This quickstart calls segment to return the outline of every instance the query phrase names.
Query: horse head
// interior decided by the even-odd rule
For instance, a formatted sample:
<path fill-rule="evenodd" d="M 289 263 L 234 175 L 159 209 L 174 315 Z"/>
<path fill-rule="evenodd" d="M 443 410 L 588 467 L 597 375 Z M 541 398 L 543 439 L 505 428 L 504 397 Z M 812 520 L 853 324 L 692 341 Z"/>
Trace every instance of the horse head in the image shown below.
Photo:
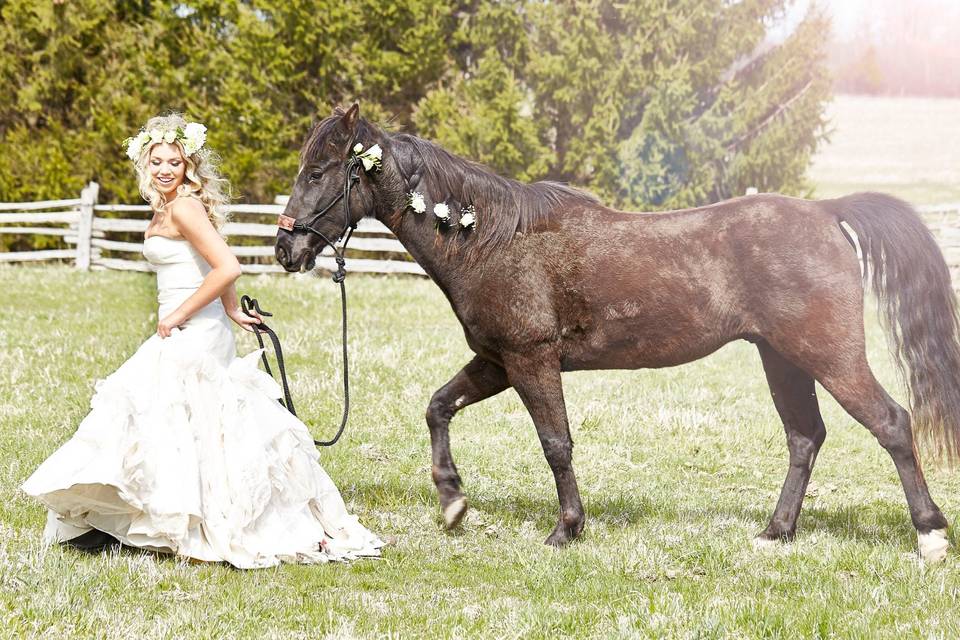
<path fill-rule="evenodd" d="M 359 105 L 355 104 L 345 112 L 338 108 L 333 115 L 314 125 L 301 150 L 300 169 L 283 214 L 280 218 L 275 250 L 276 259 L 288 271 L 312 270 L 317 256 L 327 245 L 333 245 L 358 223 L 363 216 L 373 212 L 374 196 L 368 172 L 379 167 L 379 144 L 382 133 L 359 117 Z"/>

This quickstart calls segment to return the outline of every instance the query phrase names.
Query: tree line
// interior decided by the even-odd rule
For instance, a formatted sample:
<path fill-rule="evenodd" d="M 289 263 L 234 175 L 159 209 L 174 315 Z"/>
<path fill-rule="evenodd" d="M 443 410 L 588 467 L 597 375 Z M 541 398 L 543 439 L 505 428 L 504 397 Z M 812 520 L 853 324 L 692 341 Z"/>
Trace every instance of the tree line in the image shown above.
<path fill-rule="evenodd" d="M 589 189 L 614 206 L 635 209 L 662 209 L 698 205 L 741 194 L 748 187 L 803 195 L 805 168 L 822 135 L 830 82 L 825 71 L 826 19 L 813 11 L 783 41 L 771 46 L 767 33 L 784 16 L 786 0 L 633 0 L 629 3 L 610 0 L 215 0 L 164 2 L 145 0 L 0 0 L 0 202 L 72 197 L 92 178 L 101 184 L 101 201 L 138 202 L 136 183 L 120 144 L 155 113 L 174 109 L 208 125 L 208 145 L 217 150 L 239 201 L 266 202 L 288 191 L 296 172 L 299 145 L 313 121 L 330 114 L 333 106 L 359 101 L 364 115 L 391 128 L 417 134 L 520 180 L 553 179 Z"/>

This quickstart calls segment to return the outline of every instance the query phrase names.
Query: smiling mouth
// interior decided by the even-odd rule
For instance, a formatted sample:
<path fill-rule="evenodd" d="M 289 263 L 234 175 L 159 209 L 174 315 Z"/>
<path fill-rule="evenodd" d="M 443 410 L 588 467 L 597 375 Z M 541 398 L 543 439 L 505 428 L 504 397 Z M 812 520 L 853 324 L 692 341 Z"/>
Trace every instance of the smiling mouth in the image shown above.
<path fill-rule="evenodd" d="M 170 177 L 172 178 L 156 178 L 157 182 L 163 185 L 167 185 L 171 184 L 174 180 L 174 178 Z"/>

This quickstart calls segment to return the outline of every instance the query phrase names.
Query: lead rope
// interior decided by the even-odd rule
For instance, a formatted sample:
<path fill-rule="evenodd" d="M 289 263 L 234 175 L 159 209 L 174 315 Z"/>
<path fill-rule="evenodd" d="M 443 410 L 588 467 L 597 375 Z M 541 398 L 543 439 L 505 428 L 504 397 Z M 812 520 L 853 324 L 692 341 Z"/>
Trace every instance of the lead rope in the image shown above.
<path fill-rule="evenodd" d="M 314 440 L 314 444 L 319 447 L 333 446 L 343 434 L 349 415 L 349 380 L 347 338 L 347 313 L 345 283 L 346 274 L 345 265 L 345 251 L 356 225 L 351 223 L 350 206 L 350 198 L 353 182 L 359 179 L 359 164 L 357 158 L 353 157 L 347 163 L 343 191 L 321 210 L 315 204 L 311 219 L 306 223 L 281 215 L 278 221 L 280 227 L 292 232 L 307 231 L 314 233 L 333 249 L 337 267 L 332 276 L 333 281 L 339 285 L 341 296 L 344 403 L 343 413 L 340 425 L 334 437 L 327 441 Z M 339 248 L 311 224 L 329 211 L 341 197 L 344 201 L 344 226 L 341 233 L 343 241 Z M 282 353 L 279 340 L 274 332 L 262 322 L 253 326 L 260 347 L 264 348 L 261 331 L 268 333 L 274 347 L 286 403 L 280 402 L 296 417 L 286 377 Z M 251 307 L 262 315 L 273 316 L 260 308 L 257 300 L 245 295 L 241 298 L 241 305 L 245 314 L 250 315 L 249 311 Z M 261 355 L 266 372 L 272 376 L 265 350 Z"/>
<path fill-rule="evenodd" d="M 337 255 L 336 260 L 338 267 L 333 276 L 334 281 L 339 284 L 341 296 L 344 405 L 341 423 L 334 437 L 326 441 L 313 439 L 315 446 L 324 447 L 335 445 L 343 434 L 349 415 L 349 373 L 348 369 L 346 295 L 344 282 L 346 274 L 345 269 L 345 262 L 341 255 Z M 297 416 L 288 383 L 281 343 L 275 331 L 262 321 L 258 324 L 252 325 L 260 348 L 264 350 L 261 357 L 266 373 L 273 376 L 269 363 L 262 334 L 266 333 L 272 342 L 280 376 L 284 397 L 280 402 L 292 415 Z M 271 317 L 274 315 L 262 309 L 259 304 L 258 300 L 244 294 L 241 298 L 241 308 L 246 315 L 253 317 L 252 310 L 256 311 L 260 316 Z"/>

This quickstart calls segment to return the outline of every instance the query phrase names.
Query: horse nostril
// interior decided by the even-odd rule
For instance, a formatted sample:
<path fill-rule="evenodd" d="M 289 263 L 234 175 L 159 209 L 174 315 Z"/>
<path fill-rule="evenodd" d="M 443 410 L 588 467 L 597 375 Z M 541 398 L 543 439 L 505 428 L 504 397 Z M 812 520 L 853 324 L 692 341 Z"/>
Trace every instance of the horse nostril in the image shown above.
<path fill-rule="evenodd" d="M 277 246 L 275 253 L 278 261 L 282 264 L 286 264 L 288 257 L 287 251 L 281 246 Z"/>

